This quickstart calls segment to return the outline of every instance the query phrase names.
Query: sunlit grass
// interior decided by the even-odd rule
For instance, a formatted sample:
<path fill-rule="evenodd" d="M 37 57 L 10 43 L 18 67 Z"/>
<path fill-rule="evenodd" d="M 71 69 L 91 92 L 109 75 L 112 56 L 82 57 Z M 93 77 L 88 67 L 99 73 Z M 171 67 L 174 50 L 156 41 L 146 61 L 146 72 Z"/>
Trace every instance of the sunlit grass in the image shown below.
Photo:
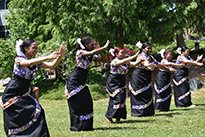
<path fill-rule="evenodd" d="M 69 112 L 66 100 L 48 100 L 40 99 L 40 102 L 43 107 L 45 111 L 47 123 L 51 137 L 91 137 L 89 136 L 98 137 L 103 137 L 107 136 L 108 137 L 113 136 L 111 137 L 126 136 L 133 137 L 137 136 L 150 137 L 161 137 L 168 136 L 179 137 L 177 136 L 184 137 L 190 136 L 193 137 L 201 137 L 205 136 L 205 90 L 199 90 L 192 93 L 192 102 L 197 105 L 195 108 L 176 108 L 174 105 L 174 101 L 172 96 L 171 108 L 169 112 L 162 112 L 156 111 L 155 115 L 151 117 L 131 117 L 130 108 L 130 101 L 129 97 L 126 101 L 128 115 L 127 113 L 127 119 L 122 121 L 120 124 L 111 124 L 107 122 L 104 116 L 108 105 L 108 99 L 104 99 L 96 101 L 94 101 L 94 131 L 78 132 L 71 132 L 70 127 Z M 2 110 L 0 110 L 0 136 L 4 137 L 5 134 L 3 130 L 3 117 Z"/>

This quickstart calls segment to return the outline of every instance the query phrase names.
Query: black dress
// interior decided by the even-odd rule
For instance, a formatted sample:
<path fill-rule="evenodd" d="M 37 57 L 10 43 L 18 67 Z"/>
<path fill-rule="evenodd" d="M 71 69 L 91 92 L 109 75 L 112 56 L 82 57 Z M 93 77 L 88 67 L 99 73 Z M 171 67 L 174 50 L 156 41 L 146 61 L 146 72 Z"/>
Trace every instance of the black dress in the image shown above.
<path fill-rule="evenodd" d="M 107 111 L 105 115 L 108 118 L 115 118 L 119 119 L 121 118 L 126 119 L 126 114 L 127 114 L 125 102 L 126 98 L 126 90 L 125 86 L 126 80 L 126 75 L 128 71 L 128 69 L 129 63 L 123 65 L 117 66 L 115 66 L 115 62 L 119 59 L 115 58 L 111 63 L 111 68 L 110 73 L 108 77 L 106 85 L 106 89 L 109 95 L 109 103 Z"/>
<path fill-rule="evenodd" d="M 155 108 L 156 110 L 165 111 L 169 111 L 171 99 L 172 94 L 171 89 L 171 73 L 167 71 L 159 69 L 157 76 L 155 85 L 154 86 L 156 92 L 155 97 Z M 163 59 L 161 63 L 169 62 L 166 59 Z"/>
<path fill-rule="evenodd" d="M 15 60 L 14 71 L 14 78 L 10 80 L 2 96 L 1 108 L 2 107 L 3 108 L 4 124 L 4 129 L 5 131 L 7 136 L 12 137 L 22 136 L 37 137 L 48 137 L 50 136 L 48 130 L 45 117 L 44 111 L 43 109 L 37 101 L 29 94 L 32 91 L 29 91 L 30 83 L 31 81 L 35 76 L 39 65 L 38 65 L 31 67 L 21 67 L 19 66 L 19 62 L 25 58 L 17 56 Z"/>
<path fill-rule="evenodd" d="M 178 107 L 186 107 L 192 105 L 191 98 L 191 93 L 189 85 L 188 72 L 189 72 L 188 68 L 191 66 L 188 64 L 186 64 L 185 67 L 184 67 L 180 69 L 176 69 L 176 73 L 175 71 L 173 79 L 174 85 L 174 92 L 175 106 Z M 184 60 L 193 60 L 189 57 L 185 57 L 184 55 L 179 55 L 177 59 L 177 64 L 183 63 Z"/>
<path fill-rule="evenodd" d="M 66 84 L 66 88 L 65 93 L 66 95 L 69 108 L 71 124 L 70 122 L 70 130 L 75 131 L 81 131 L 92 130 L 93 128 L 93 103 L 91 95 L 89 89 L 86 84 L 87 77 L 88 71 L 89 70 L 93 60 L 95 56 L 86 57 L 82 56 L 81 51 L 82 50 L 78 50 L 76 54 L 76 66 L 69 76 Z"/>
<path fill-rule="evenodd" d="M 129 88 L 131 92 L 130 96 L 131 100 L 131 116 L 150 116 L 154 115 L 155 112 L 154 111 L 153 98 L 152 100 L 153 93 L 151 85 L 151 81 L 152 71 L 153 70 L 147 69 L 141 64 L 142 65 L 137 66 L 133 72 L 130 79 Z M 159 64 L 158 63 L 152 56 L 149 56 L 143 52 L 138 56 L 138 58 L 136 59 L 141 60 L 141 59 L 149 61 L 149 63 Z"/>

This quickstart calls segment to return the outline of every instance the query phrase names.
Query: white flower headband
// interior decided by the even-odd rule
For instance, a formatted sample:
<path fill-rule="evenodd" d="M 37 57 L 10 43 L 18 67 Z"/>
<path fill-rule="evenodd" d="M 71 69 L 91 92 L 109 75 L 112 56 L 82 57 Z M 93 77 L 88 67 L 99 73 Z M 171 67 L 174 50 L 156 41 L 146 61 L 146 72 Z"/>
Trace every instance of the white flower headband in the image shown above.
<path fill-rule="evenodd" d="M 166 49 L 161 49 L 159 53 L 163 59 L 165 58 L 164 54 L 165 50 Z"/>
<path fill-rule="evenodd" d="M 182 48 L 180 47 L 177 48 L 177 53 L 180 54 L 182 54 Z"/>
<path fill-rule="evenodd" d="M 16 41 L 16 45 L 15 48 L 16 46 L 16 51 L 18 56 L 22 56 L 26 58 L 25 54 L 21 51 L 21 47 L 23 43 L 23 40 L 20 39 Z"/>
<path fill-rule="evenodd" d="M 115 56 L 114 51 L 115 51 L 112 47 L 109 51 L 113 57 Z"/>
<path fill-rule="evenodd" d="M 77 41 L 78 44 L 80 45 L 81 49 L 85 49 L 84 45 L 81 43 L 81 38 L 78 38 Z"/>
<path fill-rule="evenodd" d="M 142 44 L 139 40 L 137 44 L 136 42 L 136 46 L 141 49 L 143 44 Z"/>

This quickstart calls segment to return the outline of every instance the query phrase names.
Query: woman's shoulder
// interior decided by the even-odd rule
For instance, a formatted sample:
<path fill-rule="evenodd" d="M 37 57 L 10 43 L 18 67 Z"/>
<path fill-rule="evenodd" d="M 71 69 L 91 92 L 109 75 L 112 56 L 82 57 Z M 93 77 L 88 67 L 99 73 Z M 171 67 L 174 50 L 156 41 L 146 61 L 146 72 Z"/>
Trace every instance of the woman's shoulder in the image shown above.
<path fill-rule="evenodd" d="M 144 53 L 142 51 L 138 56 L 137 58 L 140 59 L 145 59 L 146 57 Z"/>
<path fill-rule="evenodd" d="M 22 56 L 16 56 L 15 61 L 15 62 L 19 62 L 23 60 L 26 60 L 26 57 Z"/>
<path fill-rule="evenodd" d="M 112 66 L 116 66 L 116 64 L 118 60 L 119 59 L 115 58 L 111 61 L 110 65 Z"/>

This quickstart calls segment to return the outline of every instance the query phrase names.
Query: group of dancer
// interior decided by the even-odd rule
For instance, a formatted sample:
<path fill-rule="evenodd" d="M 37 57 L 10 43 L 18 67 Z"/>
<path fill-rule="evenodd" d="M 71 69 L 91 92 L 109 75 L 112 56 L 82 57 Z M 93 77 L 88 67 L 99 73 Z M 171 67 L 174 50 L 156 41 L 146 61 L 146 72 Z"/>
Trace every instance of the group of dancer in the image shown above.
<path fill-rule="evenodd" d="M 167 49 L 164 53 L 164 57 L 160 63 L 151 55 L 152 47 L 150 43 L 143 43 L 140 47 L 140 51 L 130 54 L 130 50 L 128 48 L 116 47 L 111 53 L 110 72 L 106 84 L 106 89 L 109 95 L 109 104 L 105 116 L 110 123 L 114 123 L 113 119 L 116 119 L 115 123 L 119 123 L 121 119 L 126 119 L 127 114 L 125 101 L 126 99 L 126 76 L 129 67 L 135 67 L 129 82 L 131 106 L 131 116 L 150 116 L 154 115 L 156 109 L 164 111 L 168 111 L 170 106 L 171 96 L 171 73 L 174 73 L 174 89 L 175 103 L 177 107 L 185 107 L 192 106 L 191 98 L 191 94 L 189 90 L 188 75 L 188 67 L 191 65 L 196 65 L 201 66 L 204 64 L 199 62 L 202 58 L 202 56 L 198 56 L 197 60 L 195 61 L 189 57 L 189 49 L 185 47 L 182 48 L 181 53 L 178 57 L 176 63 L 171 63 L 172 56 L 173 52 Z M 63 45 L 59 50 L 47 56 L 35 58 L 38 48 L 36 42 L 31 39 L 27 39 L 23 41 L 18 41 L 16 45 L 17 57 L 15 58 L 14 71 L 14 77 L 8 84 L 2 96 L 1 105 L 3 110 L 4 122 L 4 129 L 7 136 L 28 136 L 49 137 L 49 133 L 46 122 L 44 111 L 38 101 L 30 95 L 30 82 L 36 75 L 38 68 L 55 68 L 67 50 Z M 93 129 L 93 101 L 88 87 L 86 84 L 87 76 L 93 61 L 107 62 L 108 60 L 102 51 L 109 46 L 109 40 L 102 48 L 92 37 L 83 37 L 82 39 L 78 38 L 76 48 L 76 61 L 75 68 L 68 77 L 65 88 L 65 94 L 67 99 L 70 115 L 70 130 L 75 131 L 84 131 Z M 153 93 L 151 85 L 151 73 L 155 68 L 159 68 L 159 70 L 155 86 L 156 94 L 155 105 L 153 102 Z M 51 62 L 45 62 L 45 61 L 55 59 Z"/>

